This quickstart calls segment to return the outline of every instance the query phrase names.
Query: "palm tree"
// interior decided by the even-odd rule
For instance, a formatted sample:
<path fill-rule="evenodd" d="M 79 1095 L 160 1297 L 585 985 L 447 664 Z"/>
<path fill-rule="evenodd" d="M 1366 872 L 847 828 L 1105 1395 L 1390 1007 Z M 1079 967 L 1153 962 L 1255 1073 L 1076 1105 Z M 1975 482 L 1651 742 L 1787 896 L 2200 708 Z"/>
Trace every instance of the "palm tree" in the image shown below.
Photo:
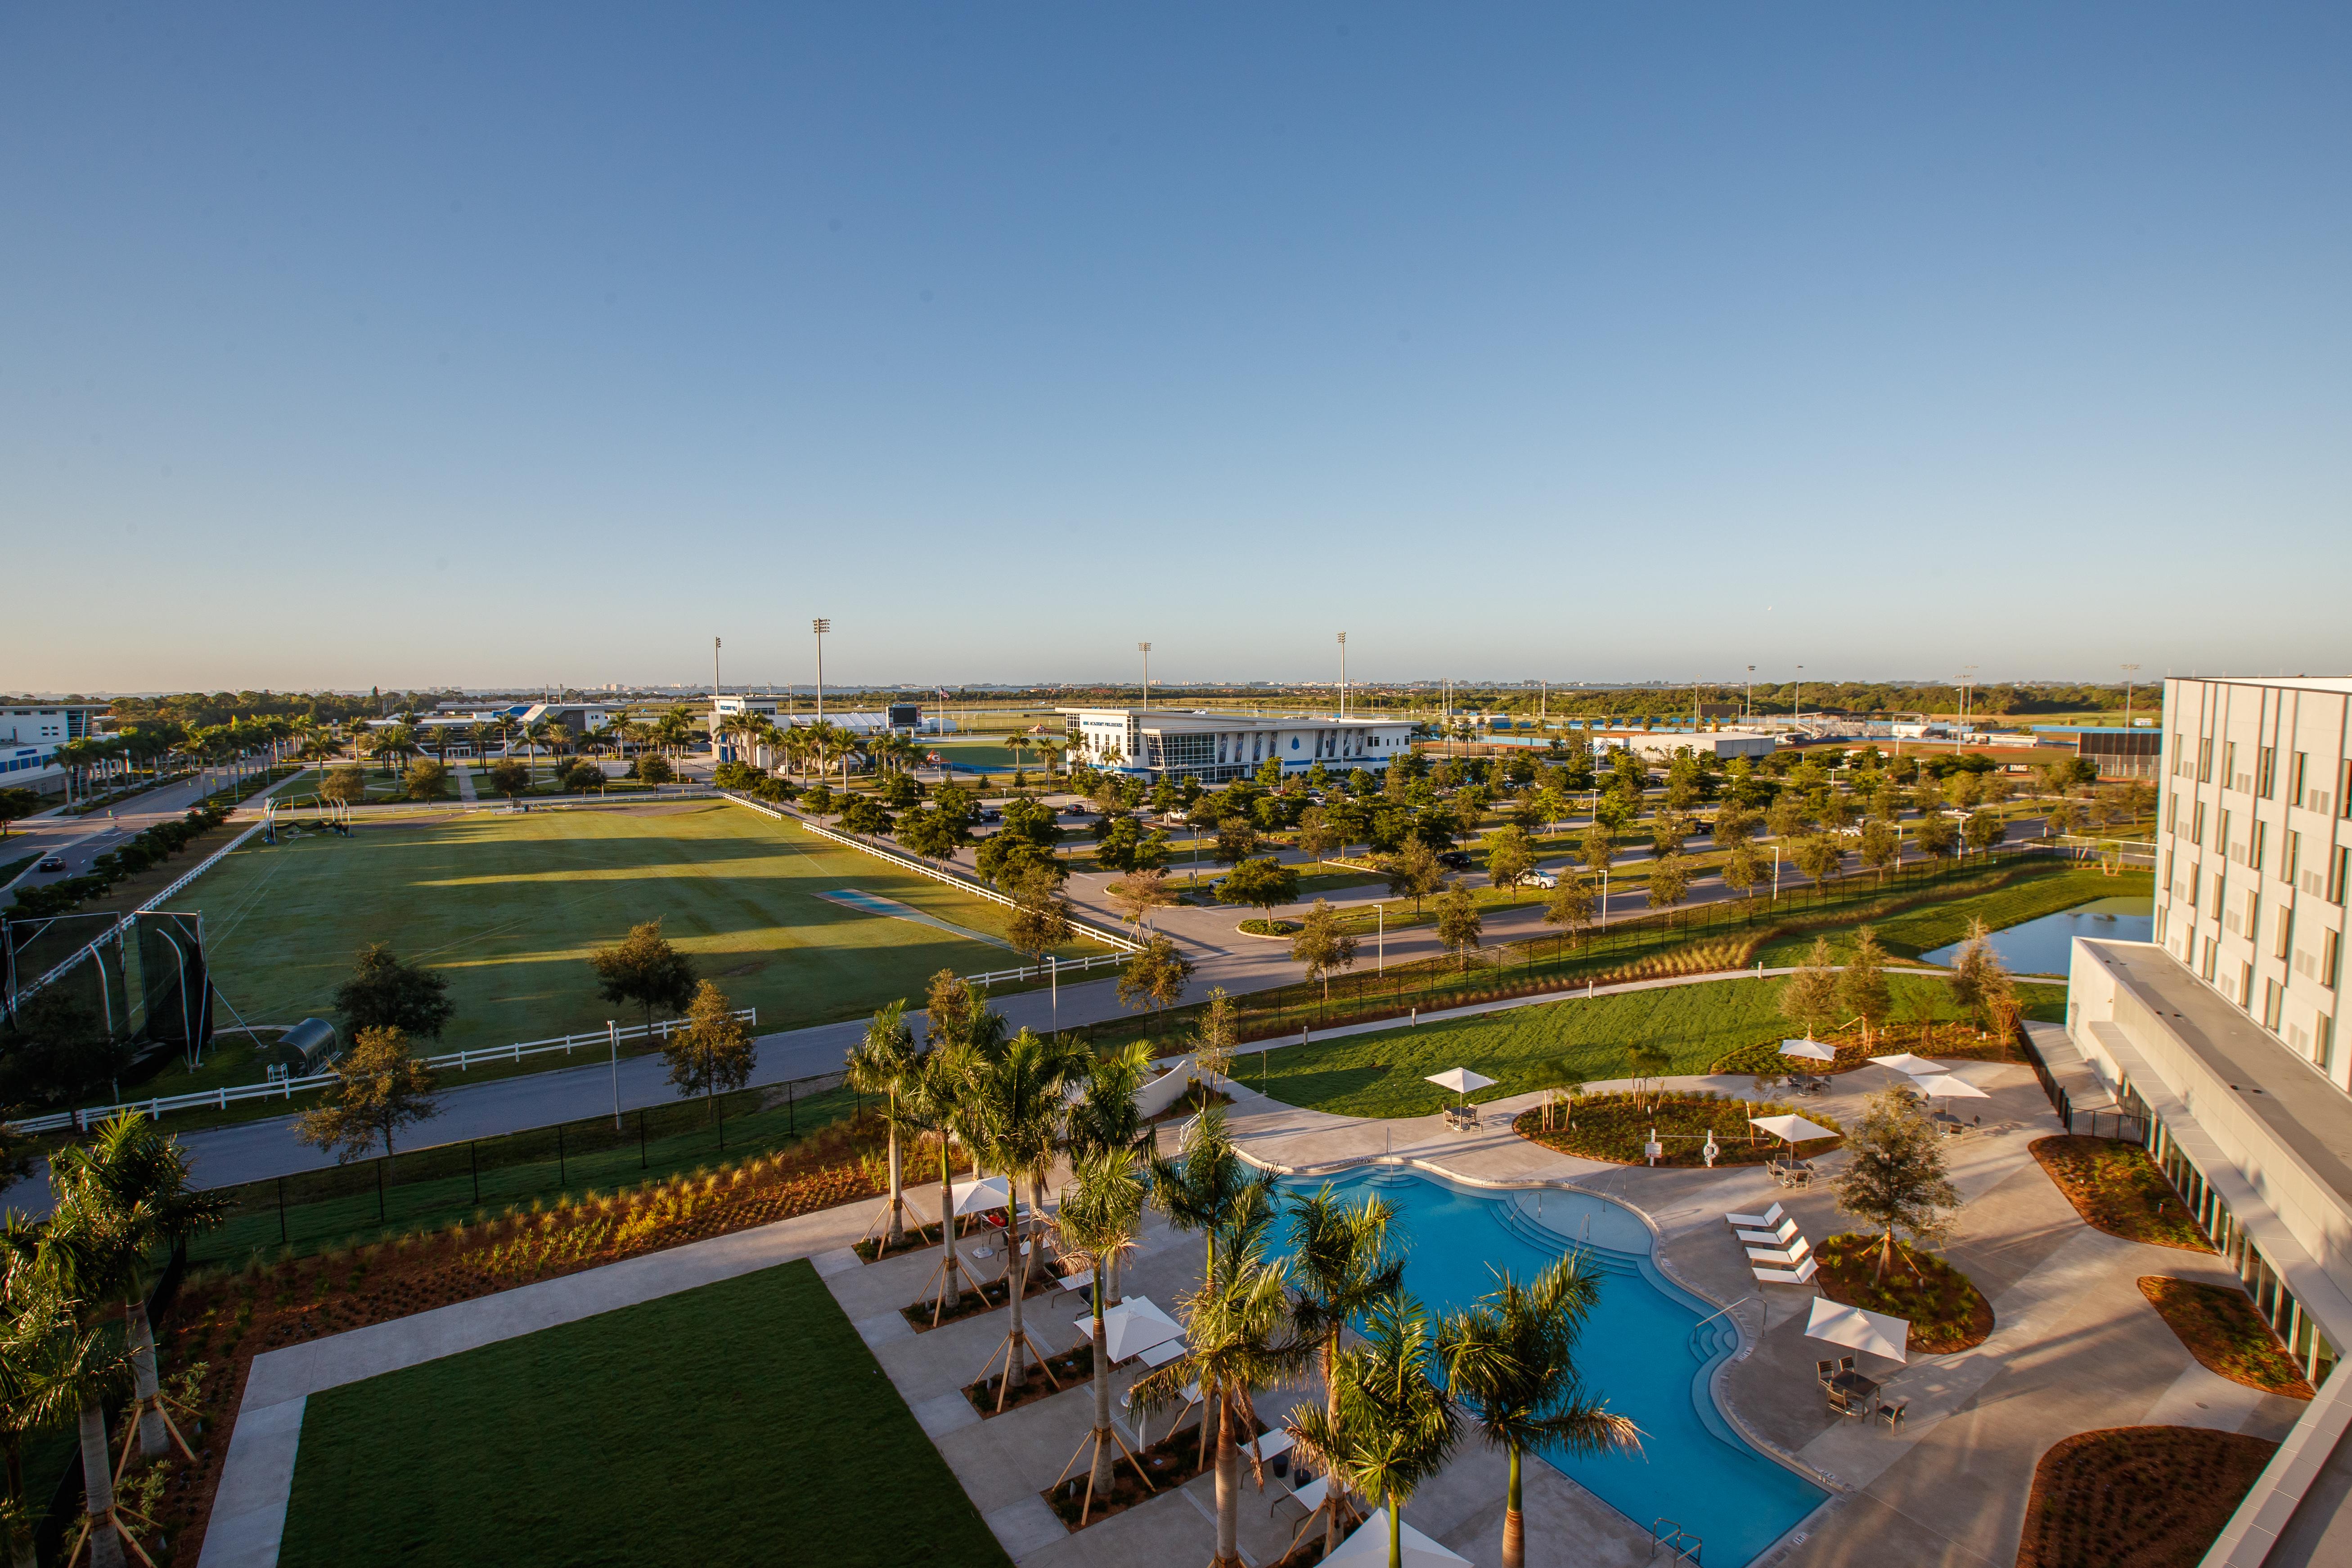
<path fill-rule="evenodd" d="M 5 1459 L 5 1497 L 0 1497 L 0 1534 L 5 1534 L 13 1568 L 35 1568 L 35 1532 L 47 1501 L 27 1496 L 23 1448 L 28 1436 L 74 1421 L 94 1373 L 102 1381 L 101 1397 L 121 1379 L 121 1358 L 106 1351 L 99 1331 L 77 1323 L 69 1302 L 47 1281 L 27 1268 L 13 1275 L 0 1309 L 0 1458 Z"/>
<path fill-rule="evenodd" d="M 888 1178 L 887 1227 L 884 1251 L 905 1246 L 899 1098 L 921 1069 L 923 1054 L 917 1049 L 911 1029 L 904 1023 L 904 999 L 891 1002 L 874 1015 L 862 1041 L 847 1058 L 846 1081 L 854 1091 L 885 1098 Z"/>
<path fill-rule="evenodd" d="M 1337 1370 L 1343 1328 L 1402 1289 L 1404 1259 L 1389 1249 L 1397 1211 L 1391 1203 L 1368 1195 L 1353 1206 L 1341 1204 L 1328 1183 L 1313 1194 L 1293 1194 L 1289 1201 L 1294 1247 L 1292 1315 L 1301 1333 L 1318 1342 L 1328 1417 L 1335 1424 L 1339 1420 Z M 1344 1484 L 1336 1478 L 1327 1490 L 1324 1540 L 1327 1557 L 1338 1547 L 1342 1509 L 1349 1508 Z"/>
<path fill-rule="evenodd" d="M 1093 1153 L 1117 1150 L 1132 1150 L 1139 1156 L 1149 1156 L 1147 1130 L 1134 1100 L 1150 1069 L 1150 1055 L 1147 1044 L 1138 1039 L 1093 1060 L 1082 1090 L 1067 1111 L 1066 1139 L 1073 1161 Z M 1114 1306 L 1122 1300 L 1117 1285 L 1117 1258 L 1113 1258 L 1108 1274 L 1098 1277 L 1097 1291 L 1108 1291 Z"/>
<path fill-rule="evenodd" d="M 175 1247 L 193 1234 L 215 1228 L 225 1221 L 232 1202 L 225 1193 L 193 1190 L 185 1152 L 152 1120 L 135 1111 L 124 1111 L 106 1122 L 88 1147 L 61 1151 L 52 1161 L 51 1184 L 61 1203 L 85 1208 L 130 1258 L 124 1305 L 126 1337 L 134 1366 L 142 1453 L 159 1458 L 167 1449 L 167 1435 L 177 1437 L 162 1404 L 152 1334 L 138 1275 L 138 1261 L 152 1250 Z"/>
<path fill-rule="evenodd" d="M 1087 1487 L 1079 1523 L 1084 1528 L 1096 1490 L 1111 1487 L 1115 1464 L 1107 1443 L 1127 1456 L 1149 1491 L 1152 1488 L 1148 1476 L 1110 1422 L 1109 1356 L 1105 1331 L 1106 1281 L 1118 1260 L 1134 1247 L 1146 1196 L 1139 1154 L 1131 1146 L 1106 1147 L 1076 1155 L 1054 1225 L 1061 1249 L 1085 1261 L 1096 1276 L 1091 1291 L 1094 1419 L 1092 1429 L 1055 1484 L 1057 1488 L 1092 1446 Z"/>
<path fill-rule="evenodd" d="M 1025 1239 L 1020 1219 L 1020 1190 L 1025 1178 L 1031 1191 L 1031 1213 L 1043 1216 L 1044 1176 L 1053 1162 L 1066 1089 L 1079 1068 L 1071 1047 L 1024 1028 L 999 1051 L 974 1050 L 967 1065 L 971 1124 L 978 1158 L 1007 1177 L 1014 1220 L 1007 1231 L 1009 1315 L 1005 1380 L 997 1405 L 1025 1384 L 1024 1349 L 1035 1351 L 1024 1334 L 1023 1308 L 1035 1247 Z"/>
<path fill-rule="evenodd" d="M 75 1301 L 97 1301 L 136 1291 L 139 1258 L 89 1206 L 60 1192 L 60 1202 L 48 1218 L 28 1226 L 12 1219 L 5 1241 L 11 1256 L 10 1291 L 41 1288 Z M 75 1405 L 85 1487 L 84 1534 L 89 1538 L 93 1568 L 122 1568 L 124 1528 L 116 1514 L 103 1405 L 121 1387 L 120 1363 L 110 1373 L 75 1378 L 70 1398 Z"/>
<path fill-rule="evenodd" d="M 1582 1456 L 1640 1448 L 1641 1431 L 1629 1417 L 1613 1415 L 1586 1394 L 1573 1356 L 1578 1338 L 1599 1297 L 1600 1279 L 1579 1253 L 1569 1253 L 1524 1287 L 1503 1272 L 1497 1289 L 1472 1306 L 1448 1316 L 1439 1329 L 1438 1342 L 1452 1393 L 1469 1411 L 1486 1444 L 1507 1451 L 1509 1469 L 1501 1558 L 1504 1568 L 1523 1568 L 1525 1554 L 1521 1489 L 1522 1457 L 1528 1448 L 1556 1446 Z"/>
<path fill-rule="evenodd" d="M 937 1273 L 940 1282 L 933 1318 L 934 1327 L 961 1297 L 960 1258 L 954 1244 L 953 1173 L 950 1146 L 962 1113 L 965 1047 L 934 1037 L 908 1082 L 902 1087 L 899 1116 L 910 1131 L 937 1134 L 940 1143 L 940 1194 L 942 1254 Z"/>
<path fill-rule="evenodd" d="M 1216 1509 L 1216 1554 L 1210 1568 L 1238 1568 L 1239 1452 L 1244 1442 L 1251 1450 L 1253 1472 L 1264 1485 L 1256 1442 L 1255 1392 L 1294 1383 L 1309 1363 L 1314 1346 L 1297 1333 L 1287 1321 L 1288 1263 L 1266 1258 L 1265 1207 L 1235 1226 L 1198 1289 L 1189 1298 L 1184 1352 L 1142 1377 L 1130 1392 L 1131 1404 L 1147 1414 L 1177 1403 L 1189 1384 L 1199 1384 L 1204 1450 L 1213 1430 Z"/>
<path fill-rule="evenodd" d="M 1026 752 L 1030 750 L 1034 743 L 1028 736 L 1017 733 L 1006 738 L 1005 748 L 1012 753 L 1016 769 L 1022 765 Z"/>
<path fill-rule="evenodd" d="M 1460 1414 L 1433 1375 L 1435 1366 L 1427 1313 L 1414 1299 L 1401 1292 L 1381 1300 L 1368 1314 L 1362 1343 L 1337 1358 L 1335 1395 L 1325 1409 L 1303 1405 L 1294 1409 L 1289 1429 L 1299 1450 L 1325 1469 L 1333 1480 L 1363 1496 L 1381 1499 L 1387 1514 L 1390 1568 L 1402 1568 L 1401 1515 L 1414 1489 L 1439 1471 L 1460 1438 Z"/>
<path fill-rule="evenodd" d="M 1254 1209 L 1271 1209 L 1273 1188 L 1270 1175 L 1252 1176 L 1240 1160 L 1228 1133 L 1223 1106 L 1211 1103 L 1189 1122 L 1176 1161 L 1164 1160 L 1153 1152 L 1151 1165 L 1154 1199 L 1175 1229 L 1198 1230 L 1204 1234 L 1204 1278 L 1214 1275 L 1218 1231 Z"/>

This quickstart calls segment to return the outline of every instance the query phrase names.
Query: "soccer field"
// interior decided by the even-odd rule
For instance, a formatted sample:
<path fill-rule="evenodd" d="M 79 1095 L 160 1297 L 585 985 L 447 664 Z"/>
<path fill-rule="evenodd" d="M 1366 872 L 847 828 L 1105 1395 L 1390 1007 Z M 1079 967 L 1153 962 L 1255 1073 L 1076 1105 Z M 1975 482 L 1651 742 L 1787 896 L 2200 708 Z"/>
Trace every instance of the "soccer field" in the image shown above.
<path fill-rule="evenodd" d="M 378 940 L 445 975 L 457 1010 L 439 1049 L 495 1045 L 601 1028 L 615 1010 L 599 998 L 587 953 L 621 939 L 632 923 L 659 918 L 667 935 L 740 1005 L 757 1006 L 761 1032 L 859 1016 L 897 996 L 919 1002 L 929 976 L 945 967 L 962 974 L 1016 966 L 998 906 L 744 809 L 719 803 L 677 803 L 632 808 L 464 814 L 356 829 L 350 838 L 310 834 L 273 847 L 252 840 L 173 903 L 201 910 L 215 983 L 245 1021 L 281 1025 L 328 1014 L 357 949 Z M 937 924 L 876 912 L 858 893 L 895 901 Z"/>

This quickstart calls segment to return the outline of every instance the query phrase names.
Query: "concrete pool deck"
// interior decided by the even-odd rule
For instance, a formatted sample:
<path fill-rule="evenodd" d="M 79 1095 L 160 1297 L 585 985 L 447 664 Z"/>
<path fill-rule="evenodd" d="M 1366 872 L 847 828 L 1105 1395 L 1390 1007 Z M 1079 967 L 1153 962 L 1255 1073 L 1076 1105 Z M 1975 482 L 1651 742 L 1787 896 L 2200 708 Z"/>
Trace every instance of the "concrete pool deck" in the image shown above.
<path fill-rule="evenodd" d="M 2235 1279 L 2218 1257 L 2119 1241 L 2085 1226 L 2027 1152 L 2030 1142 L 2060 1130 L 2027 1067 L 1967 1062 L 1958 1070 L 1987 1091 L 1982 1129 L 1948 1144 L 1955 1181 L 1967 1199 L 1948 1255 L 1994 1301 L 1995 1332 L 1977 1350 L 1892 1369 L 1885 1397 L 1911 1401 L 1902 1433 L 1832 1416 L 1813 1381 L 1818 1345 L 1801 1332 L 1811 1287 L 1756 1286 L 1721 1214 L 1781 1201 L 1815 1242 L 1843 1228 L 1826 1186 L 1790 1194 L 1754 1167 L 1713 1171 L 1614 1166 L 1560 1155 L 1512 1134 L 1503 1118 L 1538 1099 L 1528 1095 L 1486 1106 L 1496 1125 L 1456 1134 L 1436 1118 L 1359 1121 L 1289 1107 L 1236 1085 L 1233 1131 L 1253 1159 L 1293 1169 L 1397 1157 L 1475 1184 L 1562 1184 L 1623 1201 L 1655 1228 L 1661 1269 L 1698 1296 L 1729 1306 L 1743 1349 L 1715 1375 L 1717 1402 L 1754 1442 L 1831 1489 L 1830 1500 L 1755 1562 L 1800 1568 L 2014 1563 L 2035 1462 L 2054 1441 L 2080 1430 L 2147 1423 L 2204 1426 L 2279 1438 L 2303 1405 L 2239 1386 L 2200 1368 L 2143 1300 L 2135 1280 L 2156 1272 L 2227 1284 Z M 1004 1332 L 1002 1310 L 918 1335 L 897 1311 L 918 1295 L 937 1255 L 932 1248 L 861 1266 L 847 1249 L 878 1205 L 868 1200 L 280 1352 L 256 1362 L 204 1557 L 205 1564 L 274 1563 L 304 1393 L 794 1257 L 814 1257 L 828 1287 L 1009 1553 L 1024 1568 L 1074 1568 L 1206 1560 L 1213 1547 L 1213 1481 L 1207 1477 L 1072 1534 L 1039 1496 L 1069 1459 L 1091 1421 L 1090 1394 L 1077 1386 L 984 1422 L 961 1395 Z M 1524 1468 L 1529 1563 L 1632 1567 L 1654 1562 L 1649 1531 L 1545 1464 Z M 1505 1461 L 1472 1440 L 1405 1510 L 1412 1523 L 1485 1568 L 1499 1563 Z M 1202 1242 L 1151 1215 L 1120 1285 L 1172 1310 L 1198 1279 Z M 1279 1557 L 1300 1511 L 1244 1484 L 1240 1544 L 1253 1565 Z M 1055 1291 L 1027 1303 L 1031 1335 L 1050 1352 L 1077 1338 L 1076 1298 Z M 1819 1108 L 1847 1120 L 1889 1075 L 1871 1068 L 1836 1079 Z M 1318 1393 L 1313 1383 L 1258 1398 L 1269 1425 Z M 1672 1086 L 1746 1091 L 1745 1078 L 1668 1080 Z M 1606 1361 L 1587 1350 L 1600 1393 L 1607 1394 Z"/>

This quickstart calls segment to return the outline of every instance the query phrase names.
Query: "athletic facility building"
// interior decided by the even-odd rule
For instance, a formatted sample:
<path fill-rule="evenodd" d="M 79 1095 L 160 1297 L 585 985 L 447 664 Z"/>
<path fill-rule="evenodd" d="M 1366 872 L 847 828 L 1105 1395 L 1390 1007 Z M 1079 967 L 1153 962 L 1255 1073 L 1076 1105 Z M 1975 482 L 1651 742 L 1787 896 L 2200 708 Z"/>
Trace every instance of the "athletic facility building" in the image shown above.
<path fill-rule="evenodd" d="M 2160 787 L 2153 942 L 2074 942 L 2067 1005 L 2069 1042 L 2157 1163 L 2319 1391 L 2204 1562 L 2232 1568 L 2352 1563 L 2352 1379 L 2330 1376 L 2352 1339 L 2352 1064 L 2339 1039 L 2345 915 L 2352 848 L 2352 679 L 2286 680 L 2168 679 L 2156 763 Z"/>
<path fill-rule="evenodd" d="M 1408 721 L 1303 717 L 1261 718 L 1218 711 L 1110 708 L 1062 708 L 1073 745 L 1072 760 L 1140 777 L 1193 777 L 1210 784 L 1255 774 L 1269 759 L 1278 761 L 1286 773 L 1302 773 L 1320 762 L 1328 771 L 1343 773 L 1359 767 L 1379 772 L 1409 749 L 1413 724 Z"/>

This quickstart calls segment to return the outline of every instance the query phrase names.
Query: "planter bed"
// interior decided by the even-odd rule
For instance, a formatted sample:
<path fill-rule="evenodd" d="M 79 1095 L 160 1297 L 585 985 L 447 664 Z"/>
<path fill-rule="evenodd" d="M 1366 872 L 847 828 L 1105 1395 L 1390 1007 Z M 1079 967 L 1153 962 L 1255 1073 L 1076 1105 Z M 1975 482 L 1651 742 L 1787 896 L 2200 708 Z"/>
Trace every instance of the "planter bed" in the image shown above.
<path fill-rule="evenodd" d="M 1205 1472 L 1200 1461 L 1201 1433 L 1197 1411 L 1194 1420 L 1136 1454 L 1153 1484 L 1147 1489 L 1124 1454 L 1118 1454 L 1109 1491 L 1097 1488 L 1087 1521 L 1089 1529 L 1112 1515 L 1185 1484 Z M 1087 1476 L 1082 1471 L 1038 1493 L 1072 1533 L 1077 1532 L 1080 1511 L 1085 1503 Z M 1242 1459 L 1244 1485 L 1249 1472 L 1245 1452 Z M 1256 1423 L 1258 1436 L 1271 1429 L 1262 1421 Z M 1213 1438 L 1210 1460 L 1214 1457 Z"/>
<path fill-rule="evenodd" d="M 1010 1298 L 1009 1286 L 1002 1279 L 991 1280 L 978 1289 L 966 1288 L 934 1324 L 935 1294 L 900 1308 L 900 1314 L 917 1333 L 928 1332 L 936 1326 L 941 1328 L 1006 1305 Z M 1059 1289 L 1059 1279 L 1049 1274 L 1040 1272 L 1024 1293 L 1024 1301 Z"/>
<path fill-rule="evenodd" d="M 1821 1075 L 1842 1074 L 1870 1065 L 1869 1057 L 1906 1052 L 1927 1058 L 2012 1061 L 2024 1059 L 2011 1040 L 2000 1034 L 1980 1034 L 1971 1023 L 1943 1022 L 1924 1026 L 1902 1025 L 1881 1027 L 1865 1046 L 1859 1026 L 1825 1035 L 1817 1042 L 1836 1051 L 1835 1058 L 1828 1062 L 1807 1061 L 1780 1055 L 1781 1036 L 1744 1047 L 1719 1058 L 1710 1069 L 1714 1073 L 1778 1075 L 1794 1070 Z"/>
<path fill-rule="evenodd" d="M 2088 1226 L 2124 1239 L 2200 1252 L 2214 1250 L 2158 1166 L 2141 1146 L 2118 1140 L 2061 1134 L 2034 1141 L 2029 1150 Z"/>
<path fill-rule="evenodd" d="M 966 1385 L 961 1391 L 983 1420 L 1087 1384 L 1093 1374 L 1094 1359 L 1091 1342 L 1046 1356 L 1042 1362 L 1030 1359 L 1024 1384 L 1006 1399 L 1000 1412 L 996 1399 L 1004 1376 L 1001 1373 Z"/>
<path fill-rule="evenodd" d="M 1796 1113 L 1836 1130 L 1836 1123 L 1820 1113 L 1773 1101 L 1733 1099 L 1685 1090 L 1638 1097 L 1625 1092 L 1578 1097 L 1571 1110 L 1565 1104 L 1554 1111 L 1554 1127 L 1544 1129 L 1541 1106 L 1520 1113 L 1512 1123 L 1518 1135 L 1559 1152 L 1622 1164 L 1644 1164 L 1643 1142 L 1654 1126 L 1665 1148 L 1656 1163 L 1663 1166 L 1705 1166 L 1705 1136 L 1712 1131 L 1717 1146 L 1716 1167 L 1761 1164 L 1790 1152 L 1784 1142 L 1758 1133 L 1751 1144 L 1748 1118 Z M 1811 1158 L 1840 1148 L 1843 1140 L 1830 1139 L 1811 1142 L 1801 1151 Z"/>
<path fill-rule="evenodd" d="M 2308 1401 L 2315 1394 L 2300 1366 L 2242 1289 L 2160 1276 L 2138 1279 L 2140 1291 L 2198 1362 L 2212 1373 L 2262 1392 Z"/>
<path fill-rule="evenodd" d="M 2044 1455 L 2036 1468 L 2017 1560 L 2019 1568 L 2195 1568 L 2278 1447 L 2274 1443 L 2233 1433 L 2179 1426 L 2134 1426 L 2084 1432 L 2062 1439 Z"/>
<path fill-rule="evenodd" d="M 1991 1305 L 1968 1277 L 1934 1254 L 1916 1249 L 1900 1240 L 1883 1279 L 1874 1279 L 1882 1236 L 1848 1233 L 1832 1237 L 1814 1250 L 1820 1265 L 1814 1282 L 1833 1300 L 1906 1319 L 1911 1325 L 1907 1347 L 1914 1355 L 1941 1355 L 1974 1347 L 1988 1338 L 1995 1323 Z"/>

